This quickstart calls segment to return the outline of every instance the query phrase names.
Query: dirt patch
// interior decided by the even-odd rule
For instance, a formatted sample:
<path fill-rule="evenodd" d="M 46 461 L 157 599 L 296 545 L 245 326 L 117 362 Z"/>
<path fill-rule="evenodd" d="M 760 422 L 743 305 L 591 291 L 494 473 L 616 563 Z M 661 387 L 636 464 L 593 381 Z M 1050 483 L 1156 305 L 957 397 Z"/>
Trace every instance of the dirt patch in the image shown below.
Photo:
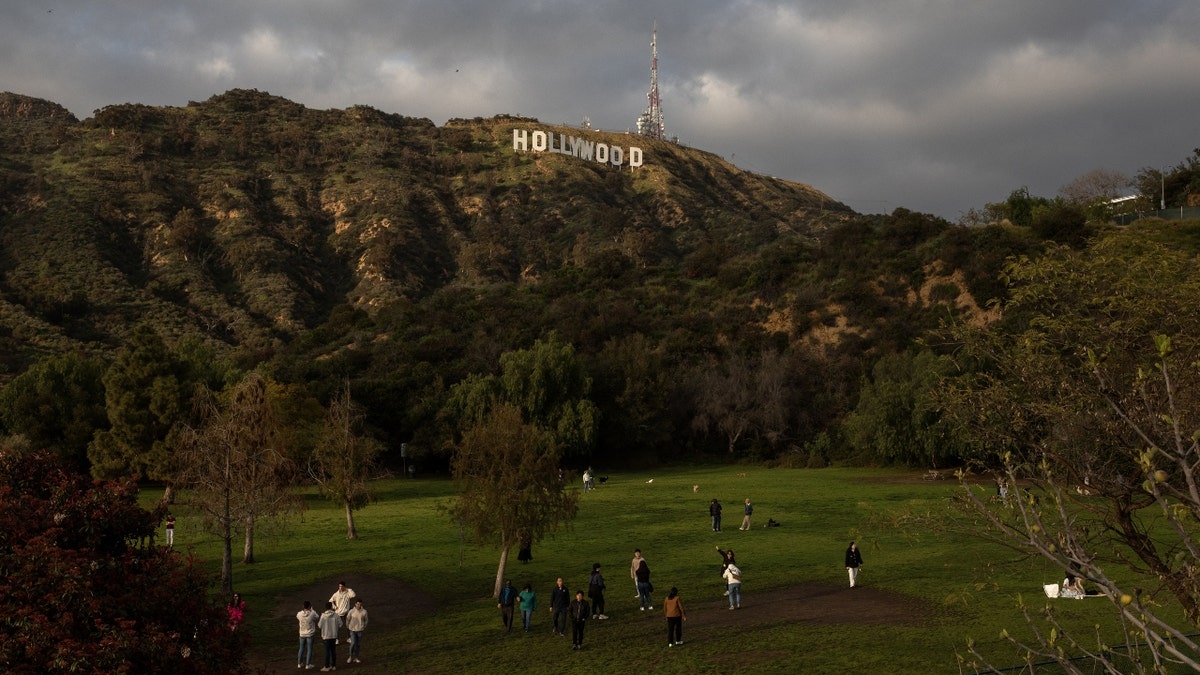
<path fill-rule="evenodd" d="M 315 610 L 321 612 L 340 582 L 345 582 L 349 588 L 355 589 L 368 612 L 371 622 L 380 625 L 398 625 L 408 619 L 432 613 L 439 605 L 431 595 L 413 586 L 396 580 L 357 574 L 348 574 L 308 588 L 291 596 L 279 598 L 272 614 L 273 620 L 293 619 L 305 600 L 311 601 Z M 356 589 L 370 589 L 370 592 L 360 592 Z"/>

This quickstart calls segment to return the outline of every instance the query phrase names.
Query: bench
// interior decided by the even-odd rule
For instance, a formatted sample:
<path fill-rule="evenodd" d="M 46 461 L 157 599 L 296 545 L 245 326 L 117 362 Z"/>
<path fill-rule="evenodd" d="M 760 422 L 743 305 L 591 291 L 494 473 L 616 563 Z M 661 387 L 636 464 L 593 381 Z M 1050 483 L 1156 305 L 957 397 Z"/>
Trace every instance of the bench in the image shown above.
<path fill-rule="evenodd" d="M 946 477 L 940 471 L 934 470 L 930 470 L 923 476 L 923 480 L 933 481 L 934 480 L 942 480 Z"/>

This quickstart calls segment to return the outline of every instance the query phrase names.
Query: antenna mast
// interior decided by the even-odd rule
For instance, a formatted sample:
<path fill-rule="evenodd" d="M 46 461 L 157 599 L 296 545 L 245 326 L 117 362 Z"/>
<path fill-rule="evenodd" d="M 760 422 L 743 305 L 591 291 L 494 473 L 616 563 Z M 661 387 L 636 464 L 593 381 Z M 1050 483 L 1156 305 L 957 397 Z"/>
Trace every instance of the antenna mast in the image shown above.
<path fill-rule="evenodd" d="M 660 140 L 665 139 L 665 128 L 662 111 L 660 105 L 658 84 L 657 49 L 657 22 L 655 18 L 653 28 L 651 46 L 652 53 L 651 66 L 651 86 L 647 95 L 648 107 L 637 120 L 637 126 L 638 134 Z"/>

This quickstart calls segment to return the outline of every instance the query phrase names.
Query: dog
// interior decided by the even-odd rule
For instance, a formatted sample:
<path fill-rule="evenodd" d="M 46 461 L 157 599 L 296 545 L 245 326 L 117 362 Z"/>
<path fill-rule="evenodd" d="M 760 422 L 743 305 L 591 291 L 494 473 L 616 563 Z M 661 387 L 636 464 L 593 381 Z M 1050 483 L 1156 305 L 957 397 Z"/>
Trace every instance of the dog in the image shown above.
<path fill-rule="evenodd" d="M 700 485 L 697 484 L 693 485 L 693 493 L 698 493 L 699 486 Z"/>
<path fill-rule="evenodd" d="M 737 477 L 745 478 L 748 475 L 744 472 L 739 472 L 738 474 L 737 472 Z"/>
<path fill-rule="evenodd" d="M 606 476 L 602 476 L 598 478 L 600 484 L 606 484 L 608 481 L 608 477 Z"/>
<path fill-rule="evenodd" d="M 772 527 L 779 527 L 780 523 L 772 518 L 769 518 L 765 526 L 769 528 Z"/>

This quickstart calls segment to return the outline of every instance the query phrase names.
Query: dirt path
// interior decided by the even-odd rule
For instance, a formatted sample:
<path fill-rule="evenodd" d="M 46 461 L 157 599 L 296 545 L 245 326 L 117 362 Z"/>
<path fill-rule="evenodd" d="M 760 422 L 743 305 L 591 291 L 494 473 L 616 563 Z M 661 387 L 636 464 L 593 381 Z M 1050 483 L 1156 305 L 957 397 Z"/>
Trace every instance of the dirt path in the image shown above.
<path fill-rule="evenodd" d="M 763 594 L 748 595 L 741 609 L 731 612 L 723 599 L 701 601 L 685 598 L 688 615 L 687 630 L 754 624 L 792 623 L 920 626 L 932 621 L 938 610 L 922 600 L 887 590 L 863 586 L 852 589 L 845 586 L 813 583 L 800 585 Z M 271 617 L 282 622 L 293 618 L 305 599 L 310 600 L 316 608 L 321 609 L 341 580 L 353 589 L 363 589 L 361 597 L 370 614 L 372 624 L 395 625 L 435 612 L 439 606 L 433 597 L 413 586 L 396 580 L 362 575 L 348 574 L 321 583 L 290 596 L 279 598 Z M 252 668 L 266 672 L 280 672 L 278 660 L 267 663 L 251 659 Z M 318 645 L 314 653 L 321 653 Z"/>

